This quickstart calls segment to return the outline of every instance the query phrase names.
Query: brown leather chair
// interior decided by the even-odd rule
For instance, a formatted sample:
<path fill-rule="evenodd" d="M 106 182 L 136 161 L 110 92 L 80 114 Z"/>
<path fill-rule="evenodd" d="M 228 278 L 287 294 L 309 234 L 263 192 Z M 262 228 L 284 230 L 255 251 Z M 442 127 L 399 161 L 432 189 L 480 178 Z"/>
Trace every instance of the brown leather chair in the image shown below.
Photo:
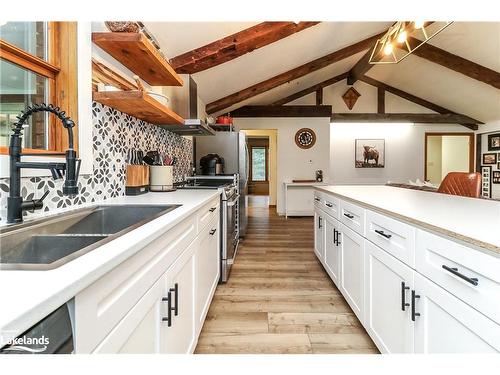
<path fill-rule="evenodd" d="M 481 181 L 481 177 L 480 173 L 449 172 L 446 176 L 438 188 L 438 192 L 446 194 L 463 196 L 470 197 L 480 197 Z"/>

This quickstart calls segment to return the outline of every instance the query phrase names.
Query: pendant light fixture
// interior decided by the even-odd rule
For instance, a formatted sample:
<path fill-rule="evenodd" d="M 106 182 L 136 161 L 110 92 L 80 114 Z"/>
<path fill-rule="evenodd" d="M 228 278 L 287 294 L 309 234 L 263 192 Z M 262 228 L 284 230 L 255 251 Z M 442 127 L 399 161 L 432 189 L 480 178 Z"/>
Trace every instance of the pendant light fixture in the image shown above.
<path fill-rule="evenodd" d="M 453 22 L 449 21 L 435 21 L 431 22 L 419 21 L 398 21 L 392 25 L 383 37 L 378 39 L 372 51 L 369 62 L 371 64 L 394 64 L 400 62 L 418 48 L 443 30 Z"/>

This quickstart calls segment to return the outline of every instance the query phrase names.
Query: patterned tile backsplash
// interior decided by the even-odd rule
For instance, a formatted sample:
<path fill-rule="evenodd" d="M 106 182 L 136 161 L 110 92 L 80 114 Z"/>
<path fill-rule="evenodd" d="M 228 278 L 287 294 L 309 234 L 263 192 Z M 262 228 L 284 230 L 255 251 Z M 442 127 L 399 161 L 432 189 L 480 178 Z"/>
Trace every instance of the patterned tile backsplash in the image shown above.
<path fill-rule="evenodd" d="M 146 151 L 151 150 L 156 150 L 178 159 L 173 171 L 175 182 L 180 181 L 189 173 L 192 160 L 192 141 L 162 128 L 145 122 L 95 102 L 92 105 L 93 137 L 93 174 L 79 175 L 79 194 L 74 198 L 70 198 L 62 194 L 63 179 L 55 181 L 50 177 L 39 177 L 23 178 L 21 190 L 23 198 L 28 200 L 41 196 L 46 189 L 50 191 L 44 202 L 44 208 L 39 211 L 24 213 L 28 217 L 43 216 L 44 212 L 53 211 L 81 204 L 101 201 L 125 194 L 125 174 L 128 150 L 133 149 Z M 0 181 L 0 220 L 5 220 L 6 214 L 7 197 L 9 192 L 9 180 L 3 177 Z"/>

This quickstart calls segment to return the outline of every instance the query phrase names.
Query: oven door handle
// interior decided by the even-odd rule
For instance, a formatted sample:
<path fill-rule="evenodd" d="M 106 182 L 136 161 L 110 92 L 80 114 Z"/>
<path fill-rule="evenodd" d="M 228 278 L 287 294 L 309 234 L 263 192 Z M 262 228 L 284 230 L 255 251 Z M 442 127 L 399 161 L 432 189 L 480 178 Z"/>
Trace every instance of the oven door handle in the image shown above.
<path fill-rule="evenodd" d="M 227 206 L 230 207 L 234 206 L 238 201 L 240 196 L 238 193 L 231 201 L 228 201 Z"/>

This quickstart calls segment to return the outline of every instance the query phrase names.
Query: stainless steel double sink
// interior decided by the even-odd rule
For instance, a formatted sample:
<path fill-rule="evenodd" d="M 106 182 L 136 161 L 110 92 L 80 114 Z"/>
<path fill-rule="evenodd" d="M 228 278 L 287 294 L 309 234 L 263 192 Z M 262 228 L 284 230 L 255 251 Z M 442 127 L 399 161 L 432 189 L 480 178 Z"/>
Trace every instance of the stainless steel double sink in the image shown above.
<path fill-rule="evenodd" d="M 91 251 L 116 238 L 158 217 L 181 206 L 179 205 L 128 205 L 124 206 L 112 205 L 100 205 L 68 212 L 46 218 L 15 225 L 0 228 L 0 269 L 21 270 L 47 270 L 56 268 Z"/>

